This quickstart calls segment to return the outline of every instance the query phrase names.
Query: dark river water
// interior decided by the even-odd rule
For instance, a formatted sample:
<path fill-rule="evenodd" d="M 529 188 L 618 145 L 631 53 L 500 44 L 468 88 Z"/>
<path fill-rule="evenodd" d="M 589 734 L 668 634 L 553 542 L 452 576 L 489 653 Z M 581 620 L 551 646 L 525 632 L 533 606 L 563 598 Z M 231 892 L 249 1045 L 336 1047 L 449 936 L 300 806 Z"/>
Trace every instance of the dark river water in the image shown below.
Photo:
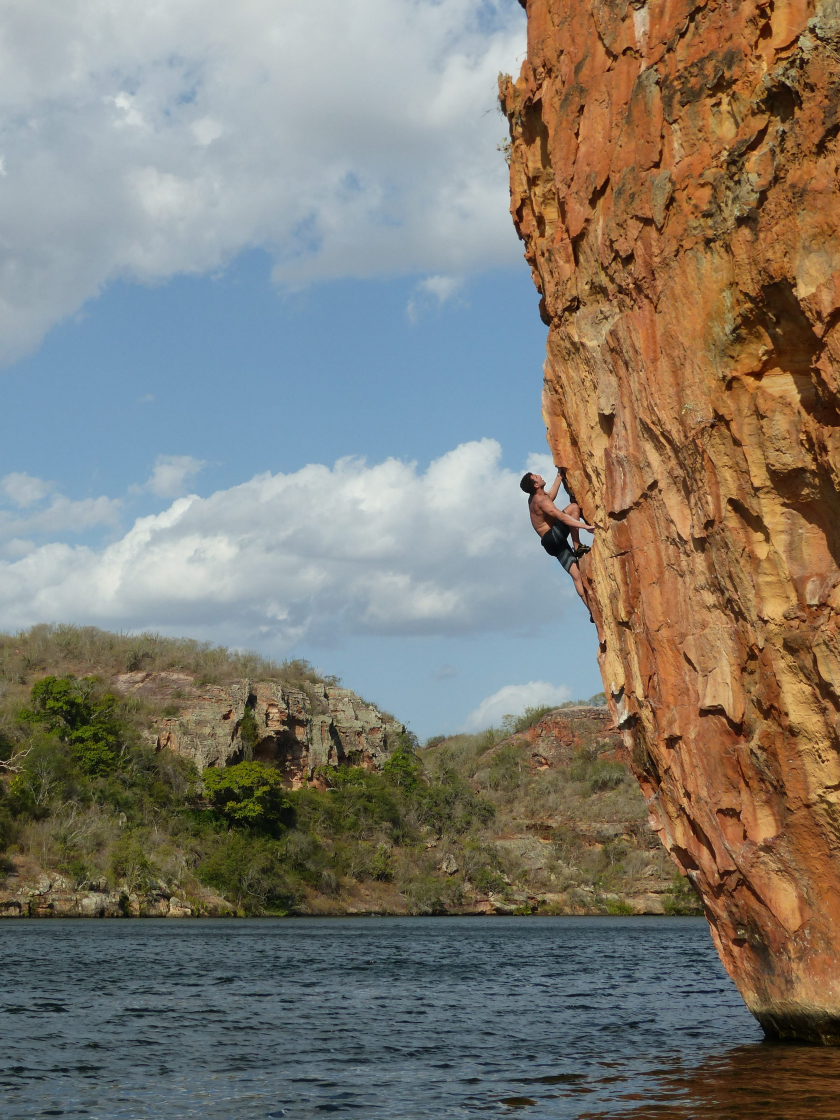
<path fill-rule="evenodd" d="M 0 927 L 0 959 L 2 963 L 0 1113 L 4 1119 L 50 1116 L 104 1118 L 305 1118 L 332 1114 L 397 1120 L 519 1115 L 531 1118 L 681 1118 L 835 1120 L 840 1116 L 840 1051 L 767 1044 L 719 964 L 703 919 L 469 918 L 209 921 L 4 921 Z"/>

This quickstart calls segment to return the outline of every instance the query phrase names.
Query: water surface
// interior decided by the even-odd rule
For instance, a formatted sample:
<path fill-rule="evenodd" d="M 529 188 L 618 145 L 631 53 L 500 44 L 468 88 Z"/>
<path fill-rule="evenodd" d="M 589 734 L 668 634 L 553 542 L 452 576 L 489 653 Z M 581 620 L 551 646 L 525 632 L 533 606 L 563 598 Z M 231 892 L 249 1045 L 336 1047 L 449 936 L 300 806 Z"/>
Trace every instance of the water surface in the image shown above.
<path fill-rule="evenodd" d="M 322 1117 L 328 1114 L 401 1120 L 520 1115 L 539 1120 L 592 1120 L 603 1117 L 739 1120 L 836 1120 L 840 1113 L 840 1052 L 766 1043 L 718 961 L 703 919 L 418 918 L 406 919 L 7 921 L 0 925 L 3 982 L 0 991 L 0 1089 L 5 1120 L 45 1116 L 227 1120 Z"/>

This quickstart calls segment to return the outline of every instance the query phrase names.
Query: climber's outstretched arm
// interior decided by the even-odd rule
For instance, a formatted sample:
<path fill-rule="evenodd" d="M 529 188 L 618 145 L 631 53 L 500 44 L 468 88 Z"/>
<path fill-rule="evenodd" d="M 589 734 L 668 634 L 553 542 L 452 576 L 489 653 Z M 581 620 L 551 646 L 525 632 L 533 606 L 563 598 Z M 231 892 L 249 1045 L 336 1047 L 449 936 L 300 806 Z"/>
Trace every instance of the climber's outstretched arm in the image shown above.
<path fill-rule="evenodd" d="M 596 527 L 577 519 L 555 507 L 551 509 L 546 509 L 542 511 L 548 520 L 554 520 L 575 529 L 583 529 L 589 532 L 594 533 Z"/>
<path fill-rule="evenodd" d="M 556 498 L 563 480 L 564 468 L 558 468 L 556 478 L 551 487 L 546 491 L 546 495 L 554 502 Z"/>

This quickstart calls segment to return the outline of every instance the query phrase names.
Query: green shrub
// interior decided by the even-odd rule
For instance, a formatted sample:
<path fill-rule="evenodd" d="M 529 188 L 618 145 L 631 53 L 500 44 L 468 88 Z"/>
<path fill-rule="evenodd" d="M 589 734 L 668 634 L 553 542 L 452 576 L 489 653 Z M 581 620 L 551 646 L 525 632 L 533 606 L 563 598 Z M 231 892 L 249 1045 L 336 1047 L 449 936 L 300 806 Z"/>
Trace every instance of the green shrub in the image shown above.
<path fill-rule="evenodd" d="M 622 866 L 628 854 L 628 849 L 625 843 L 621 839 L 605 842 L 601 849 L 601 861 L 604 867 L 609 870 L 615 869 Z"/>
<path fill-rule="evenodd" d="M 111 861 L 111 869 L 114 879 L 119 883 L 124 883 L 130 893 L 150 886 L 158 876 L 158 870 L 150 860 L 145 847 L 140 837 L 132 833 L 120 837 L 112 850 Z"/>
<path fill-rule="evenodd" d="M 276 833 L 292 821 L 291 805 L 285 791 L 281 774 L 276 770 L 259 762 L 247 761 L 222 769 L 209 768 L 203 772 L 201 778 L 205 795 L 215 811 L 231 824 L 268 832 Z"/>
<path fill-rule="evenodd" d="M 82 858 L 74 857 L 75 858 L 66 859 L 58 863 L 57 867 L 60 872 L 70 878 L 76 887 L 78 888 L 92 878 L 98 878 L 90 864 Z"/>
<path fill-rule="evenodd" d="M 409 912 L 414 915 L 429 915 L 445 913 L 445 884 L 430 874 L 425 874 L 403 882 L 400 889 L 408 905 Z"/>
<path fill-rule="evenodd" d="M 0 729 L 0 762 L 5 762 L 12 758 L 15 748 L 15 741 L 7 731 Z"/>
<path fill-rule="evenodd" d="M 275 842 L 259 837 L 238 832 L 217 837 L 208 854 L 197 867 L 196 872 L 200 881 L 220 892 L 242 914 L 288 914 L 301 898 L 301 892 L 284 868 L 281 861 L 281 850 Z"/>
<path fill-rule="evenodd" d="M 419 821 L 438 835 L 445 833 L 462 834 L 470 831 L 473 827 L 486 825 L 495 816 L 495 806 L 475 792 L 464 778 L 454 772 L 443 772 L 436 781 L 416 790 L 411 802 L 411 806 Z"/>
<path fill-rule="evenodd" d="M 448 737 L 444 735 L 436 735 L 427 739 L 423 745 L 423 749 L 429 749 L 440 745 L 441 743 L 445 742 Z"/>
<path fill-rule="evenodd" d="M 279 859 L 292 877 L 314 887 L 318 887 L 324 870 L 333 867 L 336 855 L 314 834 L 293 829 L 284 836 L 276 850 Z"/>
<path fill-rule="evenodd" d="M 502 725 L 504 732 L 509 735 L 522 733 L 537 723 L 548 714 L 556 709 L 557 705 L 527 706 L 521 715 L 517 716 L 510 714 L 503 716 Z"/>
<path fill-rule="evenodd" d="M 1 854 L 12 841 L 16 834 L 17 829 L 12 811 L 7 794 L 5 784 L 0 780 L 0 852 Z"/>
<path fill-rule="evenodd" d="M 423 766 L 416 753 L 417 741 L 413 734 L 406 732 L 401 735 L 397 747 L 391 754 L 383 766 L 383 774 L 392 784 L 410 792 L 417 789 L 421 782 L 423 771 Z"/>
<path fill-rule="evenodd" d="M 79 782 L 75 773 L 73 759 L 66 745 L 61 742 L 56 735 L 40 732 L 35 734 L 25 754 L 21 752 L 21 771 L 14 776 L 9 786 L 9 804 L 13 813 L 18 816 L 44 817 L 48 814 L 51 803 L 56 799 L 65 801 L 80 793 Z"/>
<path fill-rule="evenodd" d="M 615 916 L 631 916 L 634 912 L 631 906 L 621 899 L 611 899 L 606 901 L 605 906 L 607 914 Z"/>
<path fill-rule="evenodd" d="M 577 699 L 564 702 L 559 706 L 563 709 L 568 709 L 582 707 L 601 707 L 606 706 L 606 697 L 604 692 L 600 692 L 587 699 Z"/>
<path fill-rule="evenodd" d="M 334 836 L 343 835 L 359 840 L 368 839 L 386 829 L 396 836 L 403 836 L 409 828 L 404 809 L 406 796 L 403 790 L 391 783 L 387 775 L 350 767 L 343 767 L 336 770 L 323 770 L 317 775 L 328 784 L 325 791 L 304 787 L 289 794 L 300 829 Z"/>
<path fill-rule="evenodd" d="M 616 788 L 628 779 L 628 771 L 624 764 L 616 762 L 594 762 L 589 768 L 587 776 L 589 787 L 592 792 L 601 792 Z"/>
<path fill-rule="evenodd" d="M 111 773 L 116 766 L 121 727 L 115 713 L 117 698 L 109 694 L 97 695 L 97 681 L 90 677 L 83 678 L 47 676 L 33 685 L 30 695 L 30 707 L 22 709 L 19 717 L 22 722 L 44 728 L 70 746 L 82 772 L 93 777 Z"/>
<path fill-rule="evenodd" d="M 239 728 L 239 734 L 244 750 L 244 756 L 246 760 L 252 760 L 255 747 L 258 745 L 260 738 L 259 730 L 253 710 L 250 706 L 246 706 Z"/>
<path fill-rule="evenodd" d="M 484 894 L 493 893 L 498 893 L 504 890 L 507 885 L 504 878 L 500 872 L 492 867 L 482 866 L 470 872 L 470 880 L 477 891 Z"/>
<path fill-rule="evenodd" d="M 513 745 L 506 747 L 502 747 L 493 758 L 489 772 L 489 785 L 493 790 L 511 791 L 516 789 L 521 782 L 522 753 Z"/>
<path fill-rule="evenodd" d="M 379 844 L 371 862 L 371 871 L 373 879 L 379 881 L 390 881 L 393 876 L 393 863 L 391 850 L 387 845 Z"/>
<path fill-rule="evenodd" d="M 663 906 L 666 914 L 673 915 L 698 915 L 703 913 L 702 904 L 689 879 L 683 876 L 679 871 L 675 871 L 670 892 L 663 899 Z"/>

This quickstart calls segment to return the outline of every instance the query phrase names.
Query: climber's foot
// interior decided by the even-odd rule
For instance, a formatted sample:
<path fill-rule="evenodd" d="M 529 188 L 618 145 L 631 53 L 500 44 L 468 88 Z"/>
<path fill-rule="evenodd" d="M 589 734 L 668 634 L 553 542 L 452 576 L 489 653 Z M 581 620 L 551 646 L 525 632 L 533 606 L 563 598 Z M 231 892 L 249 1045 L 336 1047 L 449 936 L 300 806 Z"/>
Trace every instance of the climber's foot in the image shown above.
<path fill-rule="evenodd" d="M 584 544 L 580 544 L 574 549 L 575 556 L 578 560 L 585 555 L 591 551 L 591 546 Z"/>

